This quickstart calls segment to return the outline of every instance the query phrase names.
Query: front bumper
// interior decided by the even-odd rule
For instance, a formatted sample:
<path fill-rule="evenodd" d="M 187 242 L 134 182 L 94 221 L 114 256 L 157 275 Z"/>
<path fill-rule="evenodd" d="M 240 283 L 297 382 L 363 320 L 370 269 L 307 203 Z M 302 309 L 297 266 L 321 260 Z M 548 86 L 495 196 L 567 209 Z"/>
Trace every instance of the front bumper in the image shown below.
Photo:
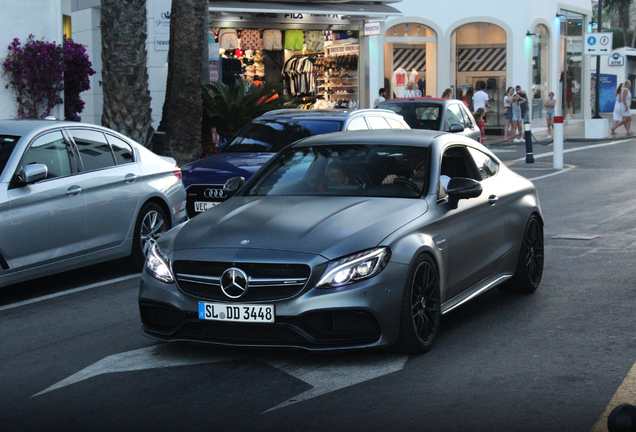
<path fill-rule="evenodd" d="M 198 301 L 216 301 L 195 296 L 182 291 L 176 283 L 168 284 L 160 282 L 144 272 L 141 281 L 139 301 L 143 335 L 164 341 L 188 341 L 239 346 L 278 347 L 293 347 L 314 350 L 323 350 L 388 346 L 397 342 L 402 301 L 408 270 L 406 265 L 390 262 L 381 273 L 370 279 L 339 288 L 325 289 L 312 288 L 322 275 L 323 266 L 316 265 L 318 259 L 312 261 L 312 274 L 301 292 L 291 298 L 262 302 L 275 305 L 275 322 L 270 324 L 258 323 L 239 323 L 198 319 Z M 227 301 L 232 304 L 241 305 L 235 301 Z"/>

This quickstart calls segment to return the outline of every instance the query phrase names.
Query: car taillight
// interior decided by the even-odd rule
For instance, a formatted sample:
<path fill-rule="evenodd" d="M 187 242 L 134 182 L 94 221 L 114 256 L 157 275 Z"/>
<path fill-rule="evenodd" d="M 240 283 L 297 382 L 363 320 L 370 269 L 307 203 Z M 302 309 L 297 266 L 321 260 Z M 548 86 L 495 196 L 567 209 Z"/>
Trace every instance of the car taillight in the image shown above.
<path fill-rule="evenodd" d="M 175 166 L 175 170 L 174 168 L 173 173 L 177 178 L 182 179 L 182 175 L 181 170 L 178 166 Z"/>

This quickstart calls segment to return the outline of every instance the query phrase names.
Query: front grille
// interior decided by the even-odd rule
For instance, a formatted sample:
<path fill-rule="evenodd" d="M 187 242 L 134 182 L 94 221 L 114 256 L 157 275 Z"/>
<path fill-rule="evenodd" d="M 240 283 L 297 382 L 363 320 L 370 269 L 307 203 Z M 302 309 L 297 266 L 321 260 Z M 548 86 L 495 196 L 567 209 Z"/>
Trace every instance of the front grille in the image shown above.
<path fill-rule="evenodd" d="M 223 191 L 223 185 L 190 185 L 186 191 L 186 210 L 189 217 L 191 218 L 201 213 L 195 210 L 195 202 L 224 202 L 227 198 Z M 206 198 L 205 193 L 207 189 L 211 189 L 209 195 L 213 195 Z"/>
<path fill-rule="evenodd" d="M 303 291 L 311 272 L 310 267 L 303 264 L 238 263 L 220 262 L 185 261 L 174 261 L 173 266 L 173 271 L 175 275 L 177 284 L 184 292 L 199 297 L 214 300 L 244 302 L 274 301 L 292 297 Z M 248 288 L 244 295 L 238 298 L 230 298 L 222 291 L 220 281 L 222 273 L 230 267 L 240 268 L 248 275 Z"/>

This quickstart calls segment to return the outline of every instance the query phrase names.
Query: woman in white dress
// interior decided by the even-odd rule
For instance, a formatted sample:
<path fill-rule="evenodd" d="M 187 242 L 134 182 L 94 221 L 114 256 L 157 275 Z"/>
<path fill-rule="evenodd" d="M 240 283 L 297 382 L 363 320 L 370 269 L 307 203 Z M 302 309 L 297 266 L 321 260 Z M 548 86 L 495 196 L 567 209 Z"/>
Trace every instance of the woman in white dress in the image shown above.
<path fill-rule="evenodd" d="M 626 131 L 626 136 L 632 136 L 635 134 L 630 131 L 631 123 L 632 116 L 630 107 L 632 98 L 631 87 L 631 81 L 627 80 L 624 84 L 624 88 L 622 94 L 622 99 L 621 112 L 623 119 Z"/>
<path fill-rule="evenodd" d="M 622 82 L 617 88 L 615 94 L 616 99 L 613 114 L 614 125 L 611 129 L 611 137 L 616 137 L 615 129 L 624 124 L 626 122 L 623 120 L 622 111 L 623 105 L 622 100 L 623 86 Z"/>

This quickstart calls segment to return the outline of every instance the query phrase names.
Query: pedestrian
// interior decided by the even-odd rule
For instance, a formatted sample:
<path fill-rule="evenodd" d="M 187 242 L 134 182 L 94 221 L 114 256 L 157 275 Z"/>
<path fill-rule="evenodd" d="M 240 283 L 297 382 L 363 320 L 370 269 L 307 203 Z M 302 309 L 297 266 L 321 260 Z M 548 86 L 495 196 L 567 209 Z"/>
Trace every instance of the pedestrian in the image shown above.
<path fill-rule="evenodd" d="M 374 102 L 373 108 L 377 108 L 380 103 L 385 101 L 385 95 L 386 91 L 385 88 L 380 88 L 379 91 L 379 96 Z"/>
<path fill-rule="evenodd" d="M 477 85 L 479 90 L 473 94 L 472 98 L 474 111 L 477 112 L 481 108 L 485 109 L 484 110 L 483 120 L 485 121 L 485 117 L 487 112 L 490 107 L 489 100 L 489 95 L 483 90 L 487 87 L 484 81 L 478 81 Z"/>
<path fill-rule="evenodd" d="M 627 131 L 627 127 L 626 125 L 627 119 L 623 117 L 624 106 L 623 102 L 624 94 L 624 85 L 622 82 L 617 88 L 615 94 L 615 104 L 613 112 L 613 116 L 614 124 L 611 131 L 610 137 L 616 137 L 616 130 L 619 126 L 624 125 Z"/>
<path fill-rule="evenodd" d="M 443 93 L 441 98 L 444 99 L 452 99 L 452 90 L 451 88 L 447 88 Z"/>
<path fill-rule="evenodd" d="M 484 107 L 480 107 L 477 111 L 473 113 L 473 116 L 480 130 L 481 136 L 481 143 L 484 143 L 485 139 L 485 120 L 484 118 L 486 114 L 485 108 Z"/>
<path fill-rule="evenodd" d="M 515 93 L 512 98 L 512 125 L 514 132 L 514 142 L 521 142 L 525 141 L 521 138 L 522 130 L 522 122 L 523 118 L 521 108 L 521 104 L 527 101 L 521 97 L 518 93 Z M 516 87 L 520 88 L 519 86 Z"/>
<path fill-rule="evenodd" d="M 513 112 L 512 111 L 512 100 L 514 92 L 514 87 L 509 87 L 506 92 L 504 99 L 504 118 L 506 119 L 506 123 L 504 131 L 504 140 L 508 140 L 508 132 L 512 125 Z"/>
<path fill-rule="evenodd" d="M 546 138 L 551 139 L 554 132 L 554 120 L 556 101 L 554 97 L 554 92 L 549 92 L 549 96 L 548 101 L 544 102 L 544 106 L 546 109 L 546 116 L 547 128 L 548 134 Z"/>
<path fill-rule="evenodd" d="M 628 80 L 624 83 L 624 87 L 622 97 L 622 111 L 621 113 L 623 118 L 626 131 L 626 136 L 632 136 L 635 134 L 630 131 L 632 117 L 631 110 L 631 102 L 632 98 L 631 87 L 632 85 L 630 80 Z"/>
<path fill-rule="evenodd" d="M 520 101 L 520 105 L 521 111 L 523 124 L 524 123 L 530 122 L 529 117 L 529 107 L 527 94 L 526 92 L 522 90 L 520 86 L 516 86 L 516 90 L 517 94 L 526 101 L 522 103 Z"/>

